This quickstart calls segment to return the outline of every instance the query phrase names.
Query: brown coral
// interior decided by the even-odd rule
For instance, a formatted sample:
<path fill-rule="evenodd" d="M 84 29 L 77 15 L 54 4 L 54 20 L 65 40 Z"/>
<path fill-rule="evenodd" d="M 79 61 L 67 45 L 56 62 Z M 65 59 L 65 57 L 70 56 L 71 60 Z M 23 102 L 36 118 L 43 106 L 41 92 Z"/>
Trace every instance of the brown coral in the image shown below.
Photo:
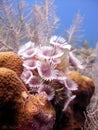
<path fill-rule="evenodd" d="M 40 94 L 33 96 L 30 95 L 24 85 L 20 79 L 14 71 L 6 68 L 0 68 L 0 129 L 2 130 L 12 129 L 17 130 L 15 129 L 22 130 L 33 129 L 37 130 L 43 128 L 43 127 L 47 129 L 48 130 L 52 130 L 52 129 L 54 122 L 55 113 L 53 108 L 51 104 L 47 102 L 47 100 L 44 94 Z"/>
<path fill-rule="evenodd" d="M 25 98 L 29 97 L 28 96 L 28 93 L 24 85 L 21 80 L 20 80 L 15 72 L 9 69 L 5 68 L 0 68 L 0 127 L 2 130 L 2 125 L 11 127 L 18 124 L 22 122 L 24 122 L 24 121 L 28 116 L 30 112 L 27 111 L 27 108 L 24 112 L 23 106 L 25 103 Z M 24 93 L 26 94 L 23 94 Z"/>
<path fill-rule="evenodd" d="M 95 87 L 92 79 L 90 79 L 90 78 L 83 75 L 82 75 L 76 71 L 71 71 L 66 73 L 67 77 L 68 77 L 78 84 L 78 88 L 77 90 L 73 90 L 72 93 L 74 95 L 76 95 L 76 98 L 71 102 L 70 103 L 66 110 L 65 109 L 64 113 L 60 113 L 60 110 L 59 113 L 62 114 L 61 121 L 57 124 L 61 124 L 57 126 L 59 127 L 55 127 L 57 128 L 53 130 L 57 130 L 81 130 L 83 128 L 85 120 L 84 112 L 86 112 L 86 108 L 90 102 L 90 100 L 94 92 Z"/>
<path fill-rule="evenodd" d="M 74 91 L 73 92 L 74 95 L 75 93 L 80 102 L 80 98 L 81 100 L 80 105 L 84 106 L 82 105 L 86 106 L 90 103 L 90 99 L 92 96 L 94 92 L 95 87 L 94 84 L 93 80 L 90 78 L 86 76 L 82 75 L 76 71 L 70 71 L 72 72 L 68 72 L 67 75 L 67 76 L 77 83 L 78 85 L 78 90 Z"/>
<path fill-rule="evenodd" d="M 79 129 L 83 127 L 85 119 L 84 113 L 86 110 L 87 105 L 90 103 L 90 100 L 94 92 L 95 87 L 92 79 L 88 77 L 84 76 L 79 73 L 75 71 L 70 71 L 72 72 L 68 72 L 67 75 L 67 76 L 78 84 L 78 90 L 73 91 L 73 95 L 74 93 L 76 96 L 76 97 L 72 103 L 70 104 L 71 114 L 72 114 L 71 119 L 70 119 L 73 126 L 71 126 L 75 129 Z M 69 113 L 70 113 L 70 111 L 66 111 Z M 65 128 L 64 130 L 66 130 Z M 66 115 L 66 112 L 65 113 Z"/>
<path fill-rule="evenodd" d="M 23 70 L 23 65 L 22 67 L 23 61 L 22 60 L 16 53 L 12 52 L 0 52 L 0 67 L 3 67 L 8 68 L 16 72 L 18 76 L 20 76 Z"/>

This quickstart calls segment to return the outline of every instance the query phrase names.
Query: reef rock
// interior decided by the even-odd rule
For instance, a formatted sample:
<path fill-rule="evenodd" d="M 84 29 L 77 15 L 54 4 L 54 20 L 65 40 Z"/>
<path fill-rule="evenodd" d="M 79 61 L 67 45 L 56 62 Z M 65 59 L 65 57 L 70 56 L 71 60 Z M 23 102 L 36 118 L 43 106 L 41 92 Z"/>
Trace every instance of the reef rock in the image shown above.
<path fill-rule="evenodd" d="M 92 78 L 92 72 L 93 74 L 92 69 L 92 67 L 95 61 L 96 56 L 95 49 L 93 49 L 88 47 L 86 48 L 85 46 L 79 49 L 76 49 L 75 54 L 79 60 L 81 60 L 84 65 L 85 65 L 85 69 L 77 69 L 77 71 L 86 76 Z"/>

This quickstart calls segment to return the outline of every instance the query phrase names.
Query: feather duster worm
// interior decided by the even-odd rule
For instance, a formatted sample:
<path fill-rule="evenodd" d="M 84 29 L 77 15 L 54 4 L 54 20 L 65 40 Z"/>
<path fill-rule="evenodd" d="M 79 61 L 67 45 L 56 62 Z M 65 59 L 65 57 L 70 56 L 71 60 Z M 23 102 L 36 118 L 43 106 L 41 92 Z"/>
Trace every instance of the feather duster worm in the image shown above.
<path fill-rule="evenodd" d="M 37 95 L 41 94 L 45 96 L 46 100 L 51 104 L 52 103 L 56 113 L 56 120 L 54 126 L 52 124 L 53 130 L 58 130 L 69 129 L 73 130 L 75 128 L 81 128 L 79 127 L 83 125 L 84 117 L 82 122 L 77 120 L 75 116 L 75 112 L 77 116 L 78 114 L 79 113 L 75 111 L 76 107 L 77 107 L 82 110 L 81 111 L 82 115 L 84 110 L 89 102 L 92 95 L 94 89 L 94 85 L 92 85 L 93 87 L 91 91 L 91 92 L 86 90 L 88 89 L 84 87 L 85 85 L 87 88 L 87 84 L 91 87 L 89 83 L 88 84 L 89 80 L 80 74 L 78 73 L 74 75 L 74 71 L 70 76 L 69 67 L 71 66 L 82 69 L 84 68 L 81 62 L 74 56 L 72 51 L 71 50 L 71 45 L 68 44 L 65 39 L 61 37 L 53 36 L 50 40 L 50 45 L 41 47 L 35 47 L 35 51 L 37 48 L 37 52 L 33 54 L 35 55 L 32 58 L 31 48 L 27 48 L 28 52 L 25 51 L 25 48 L 24 50 L 27 54 L 30 51 L 28 58 L 23 55 L 25 54 L 22 55 L 24 63 L 23 64 L 24 69 L 21 77 L 25 84 L 27 84 L 27 88 L 29 88 L 29 90 L 33 97 L 35 96 L 37 98 L 36 93 Z M 46 111 L 45 107 L 47 108 L 41 99 L 36 99 L 37 102 L 32 101 L 36 104 L 38 103 L 42 105 L 41 109 L 39 104 L 38 108 L 40 108 L 39 114 L 35 116 L 34 121 L 34 129 L 40 130 L 43 129 L 47 129 L 50 128 L 46 126 L 38 127 L 41 125 L 40 122 L 48 123 L 51 124 L 50 117 L 54 123 L 52 116 L 48 114 L 45 113 L 44 108 Z M 91 93 L 90 97 L 88 94 L 88 99 L 84 103 L 80 103 L 84 106 L 80 106 L 79 102 L 82 102 L 82 96 L 85 95 L 84 92 L 87 96 L 87 93 Z M 83 91 L 82 93 L 82 88 L 86 92 Z M 74 125 L 76 122 L 77 126 Z M 47 118 L 47 121 L 44 120 Z M 83 86 L 82 85 L 81 83 L 83 83 Z M 28 42 L 26 45 L 27 46 Z M 26 74 L 27 71 L 27 76 Z"/>
<path fill-rule="evenodd" d="M 65 39 L 63 37 L 53 36 L 52 36 L 50 40 L 50 44 L 56 47 L 58 47 L 62 49 L 66 49 L 70 50 L 71 49 L 71 45 L 67 43 Z"/>
<path fill-rule="evenodd" d="M 40 62 L 37 68 L 38 70 L 39 75 L 45 80 L 50 80 L 50 81 L 54 79 L 56 76 L 58 72 L 57 71 L 55 68 L 56 67 L 52 64 L 47 62 Z"/>
<path fill-rule="evenodd" d="M 47 98 L 49 101 L 53 99 L 55 95 L 54 87 L 53 89 L 52 86 L 47 85 L 43 85 L 38 89 L 38 93 L 45 92 L 47 94 Z"/>
<path fill-rule="evenodd" d="M 60 58 L 64 53 L 62 50 L 54 48 L 55 47 L 49 46 L 44 46 L 39 48 L 41 49 L 38 51 L 38 56 L 41 58 L 49 60 L 49 59 L 53 59 Z"/>

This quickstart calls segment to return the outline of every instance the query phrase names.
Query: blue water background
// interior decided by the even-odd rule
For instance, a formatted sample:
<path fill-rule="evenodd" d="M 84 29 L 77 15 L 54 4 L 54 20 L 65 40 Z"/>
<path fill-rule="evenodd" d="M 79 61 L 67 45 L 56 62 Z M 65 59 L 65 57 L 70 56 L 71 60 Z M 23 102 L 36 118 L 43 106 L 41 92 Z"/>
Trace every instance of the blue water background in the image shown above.
<path fill-rule="evenodd" d="M 84 31 L 81 33 L 84 35 L 82 39 L 83 40 L 81 41 L 86 40 L 89 42 L 90 47 L 95 47 L 95 46 L 98 41 L 98 0 L 56 0 L 55 2 L 57 6 L 57 14 L 59 17 L 61 21 L 60 22 L 60 27 L 58 31 L 58 33 L 62 33 L 64 29 L 64 28 L 68 28 L 72 24 L 72 20 L 78 11 L 79 13 L 80 11 L 81 16 L 83 16 L 83 22 L 81 26 L 81 27 Z"/>
<path fill-rule="evenodd" d="M 81 27 L 84 31 L 82 32 L 83 36 L 83 38 L 81 40 L 81 45 L 85 39 L 86 40 L 87 40 L 89 44 L 89 46 L 94 48 L 95 47 L 97 42 L 98 42 L 98 0 L 55 0 L 55 2 L 54 2 L 56 6 L 56 14 L 60 20 L 59 24 L 59 28 L 60 29 L 56 30 L 55 34 L 60 35 L 62 35 L 66 29 L 67 29 L 71 26 L 72 22 L 73 19 L 78 12 L 79 12 L 82 17 L 83 17 L 83 21 Z M 35 2 L 35 0 L 29 0 L 27 1 L 34 4 Z M 36 0 L 37 2 L 39 1 L 37 0 Z"/>

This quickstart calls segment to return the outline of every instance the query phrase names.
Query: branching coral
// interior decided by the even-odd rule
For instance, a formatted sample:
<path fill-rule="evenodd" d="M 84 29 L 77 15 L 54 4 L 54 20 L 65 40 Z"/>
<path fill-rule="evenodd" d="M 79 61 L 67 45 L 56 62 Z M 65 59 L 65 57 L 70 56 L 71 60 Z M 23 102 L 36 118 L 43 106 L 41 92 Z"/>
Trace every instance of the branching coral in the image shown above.
<path fill-rule="evenodd" d="M 57 28 L 58 19 L 55 14 L 54 0 L 42 0 L 39 5 L 28 4 L 26 0 L 19 0 L 21 1 L 15 0 L 1 0 L 0 3 L 0 44 L 1 50 L 6 50 L 17 51 L 22 42 L 23 43 L 25 42 L 23 41 L 28 41 L 28 39 L 33 41 L 37 44 L 41 44 L 39 43 L 45 44 L 49 39 L 54 30 Z M 3 48 L 4 47 L 6 48 Z"/>
<path fill-rule="evenodd" d="M 68 43 L 73 44 L 74 44 L 78 41 L 79 42 L 81 38 L 82 37 L 84 36 L 80 35 L 79 34 L 80 30 L 81 32 L 80 25 L 82 23 L 83 19 L 78 12 L 75 18 L 74 17 L 73 23 L 69 29 L 70 30 L 65 31 L 67 32 L 66 35 L 67 33 L 66 38 Z"/>

